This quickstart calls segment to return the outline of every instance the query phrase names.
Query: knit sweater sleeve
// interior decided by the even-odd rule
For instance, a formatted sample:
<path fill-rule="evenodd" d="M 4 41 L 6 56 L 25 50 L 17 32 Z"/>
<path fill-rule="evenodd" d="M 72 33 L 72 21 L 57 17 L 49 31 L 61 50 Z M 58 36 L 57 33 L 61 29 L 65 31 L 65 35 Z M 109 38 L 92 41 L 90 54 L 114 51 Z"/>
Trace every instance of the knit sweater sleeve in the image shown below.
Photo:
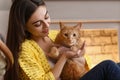
<path fill-rule="evenodd" d="M 29 46 L 28 48 L 28 44 L 26 47 L 26 45 L 22 47 L 22 51 L 20 52 L 19 61 L 20 66 L 23 71 L 27 76 L 30 80 L 55 80 L 55 79 L 51 71 L 50 70 L 50 66 L 49 68 L 47 61 L 46 63 L 46 59 L 43 54 L 39 55 L 34 54 L 37 53 L 39 53 L 33 48 L 31 47 L 33 46 Z"/>

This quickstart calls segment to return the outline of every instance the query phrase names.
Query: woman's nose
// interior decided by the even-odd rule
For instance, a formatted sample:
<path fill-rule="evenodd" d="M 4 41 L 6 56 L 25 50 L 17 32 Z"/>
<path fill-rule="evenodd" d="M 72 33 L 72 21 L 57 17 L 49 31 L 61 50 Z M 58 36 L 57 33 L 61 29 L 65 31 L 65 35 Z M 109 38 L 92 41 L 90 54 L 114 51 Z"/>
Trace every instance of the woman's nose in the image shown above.
<path fill-rule="evenodd" d="M 50 22 L 48 21 L 43 21 L 43 26 L 45 27 L 49 27 L 50 26 Z"/>

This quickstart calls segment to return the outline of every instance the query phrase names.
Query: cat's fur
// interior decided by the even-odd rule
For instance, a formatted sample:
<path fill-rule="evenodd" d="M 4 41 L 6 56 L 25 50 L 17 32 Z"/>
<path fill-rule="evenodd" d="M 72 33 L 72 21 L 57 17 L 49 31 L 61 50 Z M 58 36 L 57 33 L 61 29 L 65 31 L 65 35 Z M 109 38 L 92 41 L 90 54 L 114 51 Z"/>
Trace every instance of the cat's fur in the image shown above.
<path fill-rule="evenodd" d="M 56 37 L 55 42 L 55 44 L 58 44 L 65 47 L 71 48 L 71 50 L 76 51 L 80 50 L 84 44 L 83 43 L 80 38 L 80 35 L 81 23 L 78 24 L 74 26 L 67 26 L 62 23 L 60 23 L 60 31 Z M 74 58 L 67 60 L 67 61 L 62 71 L 61 76 L 60 75 L 61 80 L 79 80 L 81 76 L 82 76 L 89 70 L 85 57 L 84 59 L 84 54 L 83 54 L 78 58 Z M 58 52 L 57 48 L 53 47 L 51 50 L 51 56 L 54 58 L 59 56 L 59 52 Z"/>

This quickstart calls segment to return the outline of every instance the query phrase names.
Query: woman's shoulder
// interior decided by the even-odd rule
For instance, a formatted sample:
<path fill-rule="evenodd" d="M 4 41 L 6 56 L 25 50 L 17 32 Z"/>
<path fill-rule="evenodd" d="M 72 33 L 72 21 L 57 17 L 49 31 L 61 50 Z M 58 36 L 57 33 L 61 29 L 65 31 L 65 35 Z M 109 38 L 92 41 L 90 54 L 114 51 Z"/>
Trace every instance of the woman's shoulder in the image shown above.
<path fill-rule="evenodd" d="M 42 49 L 39 47 L 39 46 L 34 40 L 30 39 L 31 40 L 27 39 L 22 43 L 21 47 L 22 51 L 28 51 L 26 52 L 31 51 L 29 52 L 33 51 L 36 51 L 37 49 L 37 51 Z"/>
<path fill-rule="evenodd" d="M 29 52 L 29 56 L 31 54 L 33 54 L 33 52 L 37 50 L 35 42 L 33 40 L 29 40 L 27 39 L 22 43 L 21 48 L 20 54 L 23 55 L 28 55 Z"/>
<path fill-rule="evenodd" d="M 32 50 L 30 49 L 35 49 L 33 48 L 37 46 L 37 45 L 33 40 L 29 40 L 27 39 L 22 43 L 21 47 L 21 51 L 27 51 L 27 52 Z"/>
<path fill-rule="evenodd" d="M 35 41 L 34 41 L 30 39 L 31 40 L 27 39 L 22 43 L 22 47 L 30 47 L 36 44 Z"/>

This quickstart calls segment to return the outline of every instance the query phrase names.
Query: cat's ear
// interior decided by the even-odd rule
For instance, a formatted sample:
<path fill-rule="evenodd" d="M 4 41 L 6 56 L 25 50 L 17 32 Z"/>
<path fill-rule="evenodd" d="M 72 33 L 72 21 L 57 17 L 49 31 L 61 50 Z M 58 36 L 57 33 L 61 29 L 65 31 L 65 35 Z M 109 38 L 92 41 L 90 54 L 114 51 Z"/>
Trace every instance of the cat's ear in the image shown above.
<path fill-rule="evenodd" d="M 82 23 L 81 22 L 79 23 L 75 26 L 75 28 L 80 29 L 81 29 Z"/>
<path fill-rule="evenodd" d="M 64 27 L 64 25 L 61 21 L 60 23 L 59 21 L 60 29 L 63 29 Z"/>

